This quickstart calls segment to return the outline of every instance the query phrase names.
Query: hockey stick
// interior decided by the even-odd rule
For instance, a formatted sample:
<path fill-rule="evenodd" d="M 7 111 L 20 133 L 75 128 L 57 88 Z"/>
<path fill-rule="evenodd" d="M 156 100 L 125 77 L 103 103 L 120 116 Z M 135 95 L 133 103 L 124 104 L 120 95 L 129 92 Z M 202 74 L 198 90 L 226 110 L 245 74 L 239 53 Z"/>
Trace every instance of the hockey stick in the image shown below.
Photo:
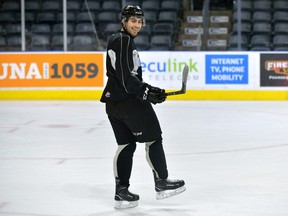
<path fill-rule="evenodd" d="M 182 72 L 182 86 L 181 90 L 176 91 L 172 92 L 169 92 L 165 93 L 165 96 L 170 96 L 174 95 L 183 94 L 186 92 L 186 85 L 188 76 L 189 68 L 187 65 L 185 65 Z"/>

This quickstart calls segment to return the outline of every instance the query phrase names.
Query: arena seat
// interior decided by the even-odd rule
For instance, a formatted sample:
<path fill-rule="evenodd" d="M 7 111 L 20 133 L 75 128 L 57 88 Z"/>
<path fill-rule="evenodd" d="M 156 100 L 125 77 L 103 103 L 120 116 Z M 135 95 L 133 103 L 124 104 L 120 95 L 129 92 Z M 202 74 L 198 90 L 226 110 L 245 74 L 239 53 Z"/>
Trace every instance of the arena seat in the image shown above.
<path fill-rule="evenodd" d="M 152 35 L 168 35 L 173 38 L 175 33 L 174 30 L 174 26 L 170 23 L 155 23 L 152 28 Z"/>
<path fill-rule="evenodd" d="M 67 18 L 67 23 L 70 23 L 74 24 L 76 21 L 76 17 L 75 13 L 70 11 L 70 13 L 68 10 L 67 15 L 66 20 Z M 59 22 L 63 23 L 63 14 L 64 13 L 60 12 L 58 13 L 57 14 L 57 19 L 56 17 L 57 23 L 61 23 Z"/>
<path fill-rule="evenodd" d="M 241 28 L 241 32 L 243 33 L 250 34 L 252 29 L 252 27 L 251 23 L 245 22 L 243 22 L 240 24 Z M 235 34 L 238 32 L 238 26 L 235 22 L 232 27 L 232 33 Z"/>
<path fill-rule="evenodd" d="M 98 28 L 98 32 L 103 32 L 107 25 L 107 24 L 112 23 L 120 22 L 119 21 L 118 13 L 117 12 L 113 12 L 111 11 L 109 12 L 100 12 L 98 15 L 98 21 L 97 26 Z"/>
<path fill-rule="evenodd" d="M 30 11 L 26 11 L 25 14 L 25 21 L 26 25 L 30 25 L 36 22 L 35 13 L 35 12 Z M 21 12 L 17 12 L 19 13 L 16 13 L 15 18 L 15 22 L 17 23 L 21 23 Z"/>
<path fill-rule="evenodd" d="M 255 22 L 253 25 L 253 33 L 256 34 L 262 33 L 271 34 L 272 30 L 272 24 L 269 22 Z"/>
<path fill-rule="evenodd" d="M 164 0 L 161 2 L 160 11 L 170 11 L 177 12 L 177 14 L 180 10 L 180 5 L 181 7 L 180 1 L 166 0 Z"/>
<path fill-rule="evenodd" d="M 73 38 L 73 40 L 71 46 L 71 50 L 76 51 L 96 51 L 97 49 L 97 45 L 95 37 L 91 35 L 75 35 Z"/>
<path fill-rule="evenodd" d="M 288 23 L 284 22 L 278 22 L 274 24 L 274 33 L 275 35 L 280 34 L 288 34 Z"/>
<path fill-rule="evenodd" d="M 32 24 L 31 27 L 31 33 L 34 34 L 45 34 L 50 35 L 51 33 L 51 26 L 48 24 Z"/>
<path fill-rule="evenodd" d="M 28 12 L 40 12 L 41 10 L 41 2 L 39 1 L 30 0 L 26 0 L 25 3 L 25 11 Z"/>
<path fill-rule="evenodd" d="M 272 7 L 272 3 L 271 0 L 254 0 L 254 2 L 253 7 L 254 11 L 271 11 Z"/>
<path fill-rule="evenodd" d="M 59 34 L 63 35 L 63 23 L 56 23 L 58 24 L 54 24 L 52 28 L 52 31 L 53 35 L 59 35 Z M 75 25 L 71 23 L 67 23 L 67 36 L 68 34 L 73 35 L 75 30 Z"/>
<path fill-rule="evenodd" d="M 4 1 L 2 4 L 1 9 L 2 11 L 9 12 L 19 12 L 20 10 L 20 0 L 19 2 L 17 1 Z"/>
<path fill-rule="evenodd" d="M 54 0 L 50 0 L 52 1 L 46 1 L 42 3 L 42 11 L 45 12 L 43 11 L 48 12 L 56 12 L 54 13 L 61 11 L 62 11 L 62 3 L 61 5 L 60 1 Z"/>
<path fill-rule="evenodd" d="M 273 39 L 273 46 L 276 47 L 287 47 L 288 45 L 288 35 L 286 34 L 278 34 L 274 36 Z"/>
<path fill-rule="evenodd" d="M 82 23 L 78 23 L 76 26 L 76 30 L 75 33 L 78 34 L 87 34 L 85 35 L 89 34 L 93 35 L 94 33 L 94 28 L 92 23 L 88 22 L 80 22 Z"/>
<path fill-rule="evenodd" d="M 91 17 L 93 21 L 93 22 L 97 22 L 97 17 L 95 13 L 93 12 L 79 12 L 76 17 L 76 22 L 80 23 L 81 22 L 91 22 Z"/>
<path fill-rule="evenodd" d="M 89 8 L 89 11 L 95 12 L 99 12 L 101 11 L 101 7 L 100 2 L 96 1 L 95 1 L 89 0 L 91 1 L 87 1 L 87 6 L 85 1 L 84 3 L 83 1 L 82 7 L 82 11 L 87 11 Z M 87 7 L 88 4 L 88 9 Z"/>
<path fill-rule="evenodd" d="M 159 12 L 160 8 L 160 3 L 159 1 L 151 0 L 143 0 L 142 3 L 142 9 L 145 13 L 145 11 L 150 11 Z"/>
<path fill-rule="evenodd" d="M 31 38 L 31 42 L 30 46 L 31 50 L 35 51 L 37 50 L 42 51 L 46 51 L 50 50 L 50 37 L 47 35 L 32 35 Z"/>
<path fill-rule="evenodd" d="M 170 36 L 168 35 L 153 35 L 152 37 L 151 35 L 150 45 L 150 49 L 157 50 L 157 49 L 162 50 L 171 50 L 172 46 L 172 40 Z"/>
<path fill-rule="evenodd" d="M 0 33 L 0 51 L 5 51 L 6 49 L 6 40 Z"/>
<path fill-rule="evenodd" d="M 112 1 L 107 0 L 103 2 L 101 9 L 101 11 L 106 12 L 113 12 L 120 13 L 122 8 L 120 2 L 118 1 Z"/>
<path fill-rule="evenodd" d="M 104 40 L 107 41 L 110 36 L 114 33 L 116 33 L 116 31 L 120 30 L 121 26 L 119 23 L 108 23 L 105 28 L 103 34 Z"/>
<path fill-rule="evenodd" d="M 264 34 L 257 34 L 252 36 L 250 41 L 251 47 L 270 47 L 271 45 L 271 36 L 266 34 L 262 35 Z"/>
<path fill-rule="evenodd" d="M 36 15 L 36 19 L 38 23 L 42 23 L 53 24 L 57 22 L 57 17 L 56 17 L 54 12 L 41 12 Z"/>
<path fill-rule="evenodd" d="M 7 36 L 18 34 L 20 35 L 21 33 L 21 24 L 19 23 L 12 23 L 14 24 L 10 24 L 6 25 L 5 30 L 6 37 Z"/>
<path fill-rule="evenodd" d="M 241 47 L 244 47 L 246 49 L 248 48 L 250 41 L 250 37 L 247 35 L 241 35 L 240 37 Z M 237 47 L 238 45 L 238 35 L 231 35 L 228 41 L 228 47 Z"/>
<path fill-rule="evenodd" d="M 275 23 L 280 22 L 288 22 L 288 11 L 274 11 L 273 20 Z"/>
<path fill-rule="evenodd" d="M 11 35 L 13 36 L 7 37 L 7 50 L 20 51 L 21 49 L 21 45 L 22 39 L 20 35 Z"/>
<path fill-rule="evenodd" d="M 274 0 L 273 4 L 275 12 L 276 11 L 288 11 L 288 1 L 286 0 Z"/>
<path fill-rule="evenodd" d="M 157 22 L 158 12 L 159 11 L 144 11 L 145 19 L 146 24 L 150 24 L 152 25 Z"/>
<path fill-rule="evenodd" d="M 71 0 L 67 1 L 67 11 L 70 12 L 80 12 L 81 10 L 81 2 L 76 0 Z"/>
<path fill-rule="evenodd" d="M 63 49 L 63 44 L 64 42 L 63 35 L 53 35 L 51 39 L 51 49 L 54 50 L 62 51 Z M 69 35 L 67 35 L 67 50 L 70 50 L 70 46 L 71 46 L 73 40 L 73 36 Z"/>
<path fill-rule="evenodd" d="M 252 17 L 251 11 L 241 11 L 241 21 L 244 22 L 249 22 L 250 24 Z M 232 18 L 234 23 L 238 22 L 239 17 L 238 16 L 237 11 L 235 11 L 233 12 L 233 16 Z"/>
<path fill-rule="evenodd" d="M 253 19 L 253 22 L 262 22 L 262 21 L 266 22 L 270 22 L 272 19 L 272 15 L 270 11 L 254 11 L 252 19 Z"/>
<path fill-rule="evenodd" d="M 10 23 L 16 22 L 15 21 L 15 14 L 10 12 L 4 12 L 4 11 L 0 13 L 0 25 L 5 26 Z"/>
<path fill-rule="evenodd" d="M 134 40 L 135 43 L 137 47 L 137 50 L 141 51 L 142 50 L 148 50 L 150 42 L 149 41 L 149 36 L 147 35 L 138 35 Z"/>

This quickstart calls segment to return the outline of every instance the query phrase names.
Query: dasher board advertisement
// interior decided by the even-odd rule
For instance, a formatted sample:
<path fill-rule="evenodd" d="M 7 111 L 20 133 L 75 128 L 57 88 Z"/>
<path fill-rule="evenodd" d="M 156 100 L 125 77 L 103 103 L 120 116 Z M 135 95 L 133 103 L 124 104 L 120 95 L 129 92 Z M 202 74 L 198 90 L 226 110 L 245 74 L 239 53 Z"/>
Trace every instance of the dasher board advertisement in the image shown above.
<path fill-rule="evenodd" d="M 288 87 L 288 53 L 284 54 L 276 53 L 277 54 L 271 53 L 266 53 L 264 54 L 260 54 L 261 71 L 260 74 L 260 83 L 261 87 L 273 87 L 275 88 Z"/>
<path fill-rule="evenodd" d="M 104 78 L 103 54 L 101 53 L 23 53 L 0 53 L 0 87 L 45 87 L 102 87 L 104 86 Z"/>
<path fill-rule="evenodd" d="M 255 87 L 259 89 L 259 83 L 258 79 L 259 75 L 259 53 L 236 53 L 228 52 L 224 54 L 220 52 L 196 52 L 198 51 L 190 52 L 141 52 L 140 54 L 141 64 L 143 72 L 144 81 L 163 88 L 170 89 L 178 89 L 181 84 L 181 72 L 183 69 L 185 64 L 188 65 L 189 69 L 187 85 L 187 90 L 212 90 L 233 89 L 237 90 L 242 89 L 255 89 Z"/>

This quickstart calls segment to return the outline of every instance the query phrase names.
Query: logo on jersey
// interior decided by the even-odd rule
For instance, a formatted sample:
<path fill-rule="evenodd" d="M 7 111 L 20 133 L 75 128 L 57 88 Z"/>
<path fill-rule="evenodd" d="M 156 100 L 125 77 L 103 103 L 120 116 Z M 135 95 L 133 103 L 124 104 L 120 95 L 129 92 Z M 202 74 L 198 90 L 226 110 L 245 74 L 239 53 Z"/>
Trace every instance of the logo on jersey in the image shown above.
<path fill-rule="evenodd" d="M 107 92 L 105 95 L 106 98 L 110 98 L 111 94 L 110 92 Z"/>
<path fill-rule="evenodd" d="M 141 136 L 142 134 L 142 132 L 134 132 L 133 135 L 136 136 Z"/>

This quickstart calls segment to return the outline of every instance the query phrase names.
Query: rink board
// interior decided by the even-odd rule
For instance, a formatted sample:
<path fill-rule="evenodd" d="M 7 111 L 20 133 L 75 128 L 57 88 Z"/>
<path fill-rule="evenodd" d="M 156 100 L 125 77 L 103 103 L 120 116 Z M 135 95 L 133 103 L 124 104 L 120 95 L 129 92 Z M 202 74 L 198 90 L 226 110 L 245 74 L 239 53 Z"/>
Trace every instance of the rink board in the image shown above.
<path fill-rule="evenodd" d="M 166 92 L 181 89 L 182 71 L 186 63 L 190 69 L 187 84 L 187 93 L 183 95 L 171 96 L 168 100 L 288 100 L 288 52 L 178 52 L 174 51 L 170 52 L 152 52 L 144 51 L 139 53 L 141 60 L 142 71 L 144 81 L 152 85 L 166 89 Z M 33 52 L 9 53 L 0 53 L 0 99 L 5 100 L 99 100 L 107 79 L 105 72 L 106 72 L 105 63 L 106 56 L 105 52 Z"/>

